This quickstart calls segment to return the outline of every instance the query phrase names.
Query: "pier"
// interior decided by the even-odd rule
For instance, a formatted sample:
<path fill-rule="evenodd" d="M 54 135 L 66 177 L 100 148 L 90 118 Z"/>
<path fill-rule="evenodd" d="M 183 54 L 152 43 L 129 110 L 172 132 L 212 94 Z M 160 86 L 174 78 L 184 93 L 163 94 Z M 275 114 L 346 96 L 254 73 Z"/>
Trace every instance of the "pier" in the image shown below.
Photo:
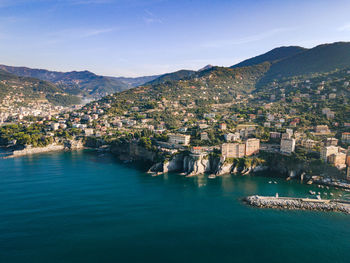
<path fill-rule="evenodd" d="M 350 214 L 350 202 L 342 200 L 324 200 L 305 198 L 282 197 L 274 196 L 261 196 L 256 195 L 252 196 L 247 196 L 244 200 L 246 203 L 252 206 L 262 208 L 284 209 L 291 210 L 312 210 L 330 212 L 341 212 L 345 213 Z"/>

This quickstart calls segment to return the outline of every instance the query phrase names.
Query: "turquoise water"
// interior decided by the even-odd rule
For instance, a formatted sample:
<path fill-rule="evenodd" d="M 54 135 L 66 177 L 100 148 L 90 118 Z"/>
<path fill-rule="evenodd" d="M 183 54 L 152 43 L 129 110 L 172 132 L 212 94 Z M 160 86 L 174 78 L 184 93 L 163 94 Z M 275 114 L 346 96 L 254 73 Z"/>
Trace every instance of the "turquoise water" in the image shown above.
<path fill-rule="evenodd" d="M 57 153 L 12 159 L 0 160 L 0 262 L 153 262 L 349 262 L 350 250 L 350 216 L 337 213 L 325 213 L 306 211 L 283 211 L 255 209 L 242 204 L 240 199 L 246 195 L 257 194 L 273 195 L 277 192 L 285 196 L 306 196 L 310 187 L 298 183 L 278 180 L 278 184 L 268 184 L 271 178 L 246 176 L 226 176 L 212 180 L 203 177 L 193 178 L 186 178 L 173 174 L 166 176 L 152 177 L 135 168 L 121 164 L 108 155 L 98 155 L 92 152 L 75 152 L 71 153 Z"/>

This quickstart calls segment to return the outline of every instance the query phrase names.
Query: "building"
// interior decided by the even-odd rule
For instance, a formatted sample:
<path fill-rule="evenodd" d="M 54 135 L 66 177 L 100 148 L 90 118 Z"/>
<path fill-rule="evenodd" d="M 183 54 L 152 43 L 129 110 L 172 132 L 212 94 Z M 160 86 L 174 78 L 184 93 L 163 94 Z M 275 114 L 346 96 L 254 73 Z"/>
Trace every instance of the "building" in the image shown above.
<path fill-rule="evenodd" d="M 199 135 L 201 136 L 201 141 L 204 141 L 209 140 L 208 133 L 207 132 L 203 132 Z"/>
<path fill-rule="evenodd" d="M 321 134 L 329 134 L 330 132 L 330 131 L 327 125 L 317 125 L 315 129 L 315 132 Z"/>
<path fill-rule="evenodd" d="M 281 133 L 277 132 L 270 132 L 270 138 L 274 139 L 278 139 L 281 138 Z"/>
<path fill-rule="evenodd" d="M 315 147 L 316 146 L 316 142 L 315 141 L 310 139 L 305 139 L 307 140 L 302 140 L 301 142 L 301 146 L 302 146 L 307 149 L 311 149 Z"/>
<path fill-rule="evenodd" d="M 251 155 L 259 153 L 260 145 L 260 140 L 255 138 L 250 138 L 252 139 L 247 139 L 245 143 L 245 155 L 247 156 L 251 156 Z"/>
<path fill-rule="evenodd" d="M 227 128 L 227 127 L 226 123 L 220 123 L 219 125 L 219 129 L 222 130 L 226 130 Z"/>
<path fill-rule="evenodd" d="M 349 132 L 346 132 L 342 133 L 342 140 L 341 138 L 342 142 L 346 143 L 350 143 L 350 133 Z"/>
<path fill-rule="evenodd" d="M 326 138 L 324 142 L 324 146 L 337 146 L 338 144 L 338 139 L 334 138 Z"/>
<path fill-rule="evenodd" d="M 283 133 L 282 135 L 282 139 L 291 139 L 292 137 L 293 136 L 289 133 Z"/>
<path fill-rule="evenodd" d="M 282 139 L 280 145 L 280 150 L 282 153 L 286 153 L 290 154 L 290 153 L 294 152 L 295 148 L 295 139 L 291 138 L 284 138 L 286 139 Z"/>
<path fill-rule="evenodd" d="M 342 167 L 345 166 L 346 156 L 346 154 L 344 153 L 339 152 L 334 154 L 333 154 L 328 157 L 328 162 L 338 167 Z"/>
<path fill-rule="evenodd" d="M 239 143 L 223 143 L 221 147 L 222 156 L 228 158 L 243 158 L 245 155 L 245 144 Z"/>
<path fill-rule="evenodd" d="M 334 146 L 325 146 L 327 147 L 323 147 L 320 152 L 320 157 L 323 161 L 327 162 L 328 161 L 328 157 L 333 154 L 337 154 L 339 151 L 338 147 Z"/>
<path fill-rule="evenodd" d="M 184 146 L 189 145 L 190 141 L 190 135 L 174 134 L 169 134 L 168 136 L 169 138 L 168 142 L 172 144 L 179 144 L 184 145 L 186 145 Z"/>
<path fill-rule="evenodd" d="M 54 131 L 59 129 L 60 124 L 58 123 L 52 123 L 51 125 L 51 129 L 54 130 Z"/>
<path fill-rule="evenodd" d="M 84 129 L 84 132 L 86 136 L 90 136 L 94 134 L 94 130 L 91 128 L 88 128 Z"/>
<path fill-rule="evenodd" d="M 240 139 L 240 135 L 237 131 L 236 133 L 229 133 L 224 135 L 224 137 L 226 142 L 239 141 Z"/>

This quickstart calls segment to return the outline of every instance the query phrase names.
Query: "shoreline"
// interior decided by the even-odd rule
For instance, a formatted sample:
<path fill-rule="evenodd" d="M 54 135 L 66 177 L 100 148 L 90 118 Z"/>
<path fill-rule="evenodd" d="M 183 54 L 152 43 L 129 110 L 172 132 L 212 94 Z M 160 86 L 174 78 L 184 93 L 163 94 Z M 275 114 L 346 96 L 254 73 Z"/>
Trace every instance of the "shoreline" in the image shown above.
<path fill-rule="evenodd" d="M 340 212 L 350 214 L 350 202 L 341 200 L 331 200 L 329 199 L 325 200 L 319 199 L 301 198 L 285 197 L 263 196 L 256 195 L 252 196 L 244 197 L 243 201 L 249 205 L 258 208 L 267 208 L 283 210 L 305 210 L 327 212 Z"/>

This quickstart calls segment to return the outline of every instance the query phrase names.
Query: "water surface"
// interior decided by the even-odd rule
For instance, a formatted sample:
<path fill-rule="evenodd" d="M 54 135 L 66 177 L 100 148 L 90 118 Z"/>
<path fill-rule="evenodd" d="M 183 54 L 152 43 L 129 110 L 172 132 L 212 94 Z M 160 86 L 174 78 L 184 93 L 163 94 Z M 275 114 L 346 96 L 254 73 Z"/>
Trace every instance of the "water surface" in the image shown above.
<path fill-rule="evenodd" d="M 250 194 L 273 195 L 277 192 L 282 196 L 307 196 L 307 192 L 314 188 L 299 183 L 263 177 L 243 176 L 226 176 L 212 180 L 205 177 L 187 178 L 174 174 L 156 177 L 151 177 L 135 167 L 118 163 L 113 157 L 85 151 L 69 153 L 53 153 L 12 159 L 0 160 L 0 262 L 153 262 L 334 262 L 349 262 L 350 250 L 350 216 L 338 213 L 325 213 L 309 211 L 285 211 L 256 209 L 242 204 L 241 198 Z M 270 179 L 278 184 L 269 184 Z"/>

